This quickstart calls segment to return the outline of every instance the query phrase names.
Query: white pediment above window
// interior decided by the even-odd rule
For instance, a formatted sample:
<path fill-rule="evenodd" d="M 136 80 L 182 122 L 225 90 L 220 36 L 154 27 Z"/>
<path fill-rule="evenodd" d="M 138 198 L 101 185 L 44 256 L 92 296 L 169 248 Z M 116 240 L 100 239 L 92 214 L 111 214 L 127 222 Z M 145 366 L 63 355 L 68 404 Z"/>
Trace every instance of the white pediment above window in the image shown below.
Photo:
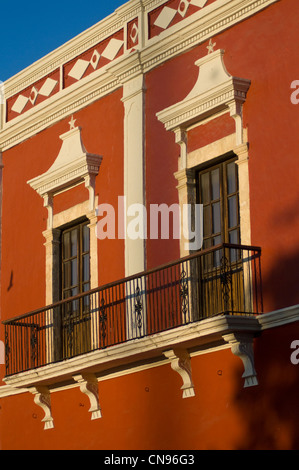
<path fill-rule="evenodd" d="M 171 130 L 175 132 L 185 130 L 191 126 L 214 116 L 227 109 L 236 122 L 237 144 L 242 143 L 242 106 L 245 101 L 250 84 L 249 80 L 231 76 L 226 69 L 223 59 L 224 50 L 217 50 L 196 61 L 195 65 L 199 67 L 199 73 L 197 81 L 194 87 L 185 99 L 157 113 L 157 117 L 165 126 L 166 130 Z"/>
<path fill-rule="evenodd" d="M 27 183 L 43 197 L 47 194 L 54 194 L 66 189 L 74 186 L 81 182 L 86 181 L 86 178 L 97 175 L 102 161 L 102 157 L 98 155 L 88 153 L 83 144 L 81 137 L 81 127 L 75 127 L 59 137 L 63 143 L 60 151 L 55 161 L 47 172 L 29 181 Z"/>
<path fill-rule="evenodd" d="M 102 160 L 102 156 L 92 154 L 87 152 L 81 138 L 81 128 L 74 126 L 74 119 L 70 123 L 70 130 L 60 136 L 62 143 L 60 151 L 52 166 L 44 173 L 27 182 L 44 200 L 44 206 L 49 210 L 48 228 L 52 228 L 53 208 L 53 197 L 57 194 L 83 183 L 89 191 L 90 211 L 94 210 L 95 200 L 95 177 L 97 176 Z"/>

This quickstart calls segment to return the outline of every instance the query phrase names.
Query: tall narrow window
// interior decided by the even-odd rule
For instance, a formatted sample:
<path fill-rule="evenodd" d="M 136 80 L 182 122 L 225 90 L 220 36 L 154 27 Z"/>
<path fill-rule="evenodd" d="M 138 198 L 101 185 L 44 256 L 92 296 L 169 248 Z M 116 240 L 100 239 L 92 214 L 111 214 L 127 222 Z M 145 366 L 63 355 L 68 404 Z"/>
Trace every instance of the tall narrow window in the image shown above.
<path fill-rule="evenodd" d="M 209 248 L 222 243 L 227 243 L 238 244 L 240 241 L 239 203 L 238 171 L 235 160 L 230 160 L 215 166 L 204 170 L 198 173 L 198 195 L 199 203 L 203 205 L 203 231 L 204 237 L 203 244 L 203 248 Z"/>
<path fill-rule="evenodd" d="M 63 231 L 61 235 L 61 268 L 62 290 L 62 301 L 75 296 L 90 291 L 90 243 L 88 222 L 84 222 Z M 89 296 L 87 295 L 63 304 L 62 315 L 62 334 L 61 334 L 63 358 L 71 357 L 88 351 L 90 346 L 90 338 L 91 332 L 90 319 Z"/>
<path fill-rule="evenodd" d="M 198 199 L 199 203 L 203 204 L 203 249 L 208 249 L 226 243 L 240 245 L 240 237 L 238 169 L 234 159 L 231 159 L 199 172 L 197 181 Z M 200 284 L 200 294 L 201 316 L 205 317 L 222 313 L 243 311 L 243 268 L 240 249 L 231 248 L 219 249 L 206 252 L 199 262 L 198 269 Z"/>
<path fill-rule="evenodd" d="M 62 300 L 90 290 L 90 264 L 89 241 L 89 233 L 88 222 L 85 222 L 62 232 Z"/>

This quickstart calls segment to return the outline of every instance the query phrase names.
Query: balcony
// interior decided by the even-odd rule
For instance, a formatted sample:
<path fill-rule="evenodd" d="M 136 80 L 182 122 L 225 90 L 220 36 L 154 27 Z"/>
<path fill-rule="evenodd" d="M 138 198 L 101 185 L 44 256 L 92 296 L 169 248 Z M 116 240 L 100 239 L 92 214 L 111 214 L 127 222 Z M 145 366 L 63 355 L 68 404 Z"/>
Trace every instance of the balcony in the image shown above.
<path fill-rule="evenodd" d="M 84 370 L 102 370 L 142 360 L 152 360 L 162 355 L 167 350 L 180 347 L 190 349 L 208 344 L 219 344 L 227 334 L 239 332 L 255 332 L 259 329 L 255 316 L 263 312 L 261 285 L 261 249 L 257 247 L 222 244 L 152 270 L 98 288 L 80 295 L 3 322 L 5 326 L 6 368 L 6 383 L 18 386 L 35 384 L 38 376 L 43 380 L 61 381 Z"/>

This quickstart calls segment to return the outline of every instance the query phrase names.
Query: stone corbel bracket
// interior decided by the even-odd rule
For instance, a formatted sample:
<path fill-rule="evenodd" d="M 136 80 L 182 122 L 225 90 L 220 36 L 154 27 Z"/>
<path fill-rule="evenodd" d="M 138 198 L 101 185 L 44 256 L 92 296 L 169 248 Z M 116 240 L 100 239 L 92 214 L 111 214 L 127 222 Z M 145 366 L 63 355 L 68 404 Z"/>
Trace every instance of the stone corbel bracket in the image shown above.
<path fill-rule="evenodd" d="M 245 380 L 244 381 L 244 388 L 252 387 L 258 385 L 257 372 L 256 374 L 255 366 L 253 344 L 253 339 L 252 335 L 247 335 L 235 333 L 231 333 L 233 334 L 223 335 L 223 340 L 230 344 L 232 353 L 237 356 L 242 360 L 244 367 L 244 372 L 242 376 Z"/>
<path fill-rule="evenodd" d="M 44 430 L 54 429 L 54 421 L 52 416 L 50 390 L 46 387 L 35 387 L 30 389 L 30 391 L 34 396 L 34 401 L 36 405 L 40 406 L 43 410 L 45 414 L 45 418 L 41 421 L 44 422 Z"/>
<path fill-rule="evenodd" d="M 80 384 L 80 391 L 88 396 L 90 403 L 90 407 L 89 411 L 91 414 L 91 420 L 96 420 L 102 418 L 101 407 L 100 409 L 99 399 L 98 382 L 96 376 L 93 374 L 84 374 L 82 375 L 74 376 L 73 379 Z"/>
<path fill-rule="evenodd" d="M 195 395 L 194 387 L 192 379 L 191 359 L 189 353 L 185 350 L 171 350 L 164 352 L 165 357 L 169 359 L 171 363 L 171 368 L 180 375 L 183 381 L 183 384 L 181 388 L 183 392 L 182 398 L 187 398 L 194 397 Z"/>

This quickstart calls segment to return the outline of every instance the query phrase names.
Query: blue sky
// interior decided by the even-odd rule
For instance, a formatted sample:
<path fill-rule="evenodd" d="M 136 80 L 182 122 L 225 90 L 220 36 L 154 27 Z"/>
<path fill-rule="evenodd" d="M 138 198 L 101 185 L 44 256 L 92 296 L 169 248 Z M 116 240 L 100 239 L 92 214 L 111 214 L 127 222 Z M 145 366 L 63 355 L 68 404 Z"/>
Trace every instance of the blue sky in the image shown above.
<path fill-rule="evenodd" d="M 118 7 L 126 2 L 126 0 L 46 0 L 18 0 L 16 1 L 4 1 L 0 8 L 1 23 L 0 32 L 0 81 L 4 81 L 82 32 L 110 14 Z"/>

